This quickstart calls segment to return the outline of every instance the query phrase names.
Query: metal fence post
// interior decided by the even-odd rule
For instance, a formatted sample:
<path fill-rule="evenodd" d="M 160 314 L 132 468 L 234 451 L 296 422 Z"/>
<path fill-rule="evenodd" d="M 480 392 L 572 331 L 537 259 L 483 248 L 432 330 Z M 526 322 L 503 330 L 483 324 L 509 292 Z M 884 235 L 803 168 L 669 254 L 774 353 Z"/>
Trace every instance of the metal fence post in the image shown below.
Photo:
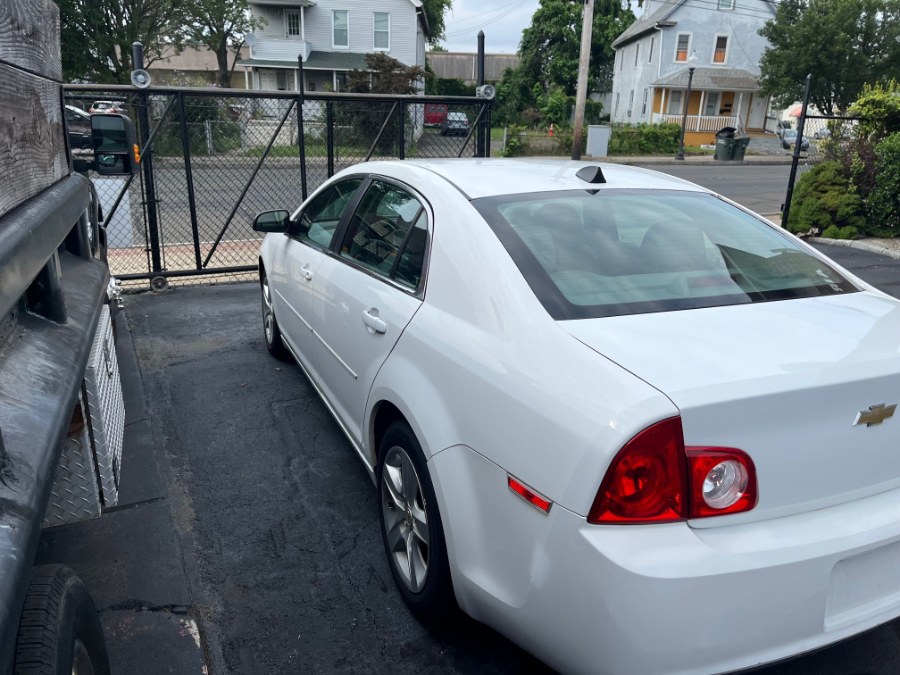
<path fill-rule="evenodd" d="M 326 101 L 326 134 L 327 156 L 327 178 L 333 176 L 335 172 L 334 169 L 334 118 L 333 101 Z"/>
<path fill-rule="evenodd" d="M 782 228 L 787 229 L 793 191 L 796 178 L 802 143 L 803 134 L 811 90 L 811 80 L 812 76 L 810 72 L 806 78 L 802 111 L 798 122 L 797 139 L 795 145 L 792 163 L 787 189 L 785 201 L 782 211 L 782 219 L 781 224 Z"/>
<path fill-rule="evenodd" d="M 138 111 L 141 146 L 147 152 L 142 156 L 141 163 L 144 174 L 146 197 L 147 220 L 151 259 L 151 272 L 157 272 L 162 271 L 161 248 L 157 207 L 155 177 L 153 167 L 153 150 L 147 148 L 147 142 L 149 135 L 149 98 L 146 93 L 140 92 L 137 97 L 138 101 Z M 133 44 L 133 63 L 136 70 L 143 69 L 143 46 L 139 41 Z"/>
<path fill-rule="evenodd" d="M 194 250 L 194 254 L 196 269 L 201 269 L 201 259 L 199 233 L 191 159 L 190 141 L 188 131 L 183 91 L 177 93 L 179 109 L 181 139 L 184 160 L 188 202 Z"/>
<path fill-rule="evenodd" d="M 401 101 L 399 107 L 399 130 L 400 134 L 399 141 L 399 159 L 404 160 L 406 157 L 405 119 L 406 111 L 406 104 Z"/>
<path fill-rule="evenodd" d="M 477 38 L 476 77 L 476 84 L 480 87 L 485 84 L 485 35 L 483 31 L 479 31 Z M 476 157 L 485 157 L 485 136 L 484 119 L 476 129 L 476 134 L 475 153 Z M 484 111 L 484 107 L 482 107 L 482 114 Z M 480 117 L 483 117 L 483 113 Z"/>
<path fill-rule="evenodd" d="M 305 135 L 303 110 L 305 98 L 304 72 L 302 54 L 298 56 L 299 82 L 299 93 L 297 99 L 298 135 L 298 147 L 300 163 L 301 185 L 301 198 L 304 202 L 307 197 L 307 176 Z"/>

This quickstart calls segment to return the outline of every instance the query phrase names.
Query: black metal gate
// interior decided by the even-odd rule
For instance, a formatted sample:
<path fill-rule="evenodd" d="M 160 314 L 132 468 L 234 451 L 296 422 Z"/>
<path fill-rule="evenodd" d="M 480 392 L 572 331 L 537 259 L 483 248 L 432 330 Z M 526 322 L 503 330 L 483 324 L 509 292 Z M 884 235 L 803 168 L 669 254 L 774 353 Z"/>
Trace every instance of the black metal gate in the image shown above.
<path fill-rule="evenodd" d="M 262 210 L 295 207 L 331 175 L 346 167 L 369 160 L 474 156 L 489 156 L 490 101 L 478 98 L 305 93 L 157 87 L 141 90 L 126 86 L 66 85 L 66 105 L 88 110 L 96 101 L 113 101 L 136 122 L 141 136 L 142 173 L 129 179 L 94 176 L 107 231 L 111 274 L 132 285 L 159 278 L 169 280 L 203 277 L 207 280 L 249 278 L 255 272 L 260 236 L 251 229 L 253 217 Z"/>

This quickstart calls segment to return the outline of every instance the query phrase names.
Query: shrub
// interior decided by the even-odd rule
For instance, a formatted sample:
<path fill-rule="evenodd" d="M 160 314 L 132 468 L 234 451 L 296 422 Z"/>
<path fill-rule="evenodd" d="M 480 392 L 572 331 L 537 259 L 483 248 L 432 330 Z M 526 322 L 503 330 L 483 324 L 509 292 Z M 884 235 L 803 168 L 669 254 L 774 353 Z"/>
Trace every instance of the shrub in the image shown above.
<path fill-rule="evenodd" d="M 848 109 L 851 115 L 861 118 L 859 122 L 860 131 L 874 143 L 889 135 L 900 131 L 900 84 L 896 80 L 892 80 L 886 84 L 865 85 L 862 93 L 855 103 Z"/>
<path fill-rule="evenodd" d="M 894 133 L 883 139 L 875 148 L 874 186 L 867 200 L 868 222 L 868 233 L 878 236 L 894 237 L 900 232 L 900 133 Z"/>
<path fill-rule="evenodd" d="M 834 239 L 853 239 L 858 236 L 858 232 L 857 228 L 852 226 L 840 227 L 835 225 L 831 225 L 825 229 L 821 236 L 825 238 Z"/>
<path fill-rule="evenodd" d="M 676 124 L 642 124 L 638 125 L 617 125 L 613 127 L 609 148 L 609 155 L 630 155 L 660 153 L 674 153 L 678 150 L 680 135 L 680 126 Z"/>
<path fill-rule="evenodd" d="M 802 176 L 793 195 L 789 221 L 786 225 L 791 232 L 801 234 L 823 231 L 832 226 L 839 228 L 852 227 L 861 230 L 865 224 L 862 198 L 852 190 L 850 179 L 841 164 L 835 161 L 823 161 Z"/>

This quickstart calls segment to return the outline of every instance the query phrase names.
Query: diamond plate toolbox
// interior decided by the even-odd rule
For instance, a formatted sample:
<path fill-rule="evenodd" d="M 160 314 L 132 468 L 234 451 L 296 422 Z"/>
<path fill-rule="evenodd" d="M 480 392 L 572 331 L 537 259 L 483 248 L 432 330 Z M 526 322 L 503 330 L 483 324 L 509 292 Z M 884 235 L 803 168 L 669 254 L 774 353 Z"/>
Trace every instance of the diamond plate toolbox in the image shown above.
<path fill-rule="evenodd" d="M 98 517 L 101 512 L 97 475 L 82 398 L 79 397 L 62 450 L 51 490 L 50 498 L 42 526 L 46 528 Z"/>
<path fill-rule="evenodd" d="M 84 378 L 84 396 L 87 407 L 88 422 L 99 480 L 100 496 L 104 507 L 108 508 L 117 504 L 124 429 L 124 405 L 109 308 L 104 304 L 101 314 Z"/>

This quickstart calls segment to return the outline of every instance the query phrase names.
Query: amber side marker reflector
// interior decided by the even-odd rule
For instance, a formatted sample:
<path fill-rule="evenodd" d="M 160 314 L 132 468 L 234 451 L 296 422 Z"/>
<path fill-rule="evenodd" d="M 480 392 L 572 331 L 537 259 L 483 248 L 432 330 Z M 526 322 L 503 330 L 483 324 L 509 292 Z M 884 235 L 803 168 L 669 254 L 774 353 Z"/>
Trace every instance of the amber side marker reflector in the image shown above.
<path fill-rule="evenodd" d="M 134 159 L 135 163 L 140 163 L 141 159 L 141 156 L 139 147 L 136 143 L 134 146 L 133 144 L 133 151 Z"/>
<path fill-rule="evenodd" d="M 526 502 L 544 513 L 549 513 L 552 502 L 543 497 L 530 488 L 513 477 L 508 474 L 508 486 L 510 490 Z"/>

